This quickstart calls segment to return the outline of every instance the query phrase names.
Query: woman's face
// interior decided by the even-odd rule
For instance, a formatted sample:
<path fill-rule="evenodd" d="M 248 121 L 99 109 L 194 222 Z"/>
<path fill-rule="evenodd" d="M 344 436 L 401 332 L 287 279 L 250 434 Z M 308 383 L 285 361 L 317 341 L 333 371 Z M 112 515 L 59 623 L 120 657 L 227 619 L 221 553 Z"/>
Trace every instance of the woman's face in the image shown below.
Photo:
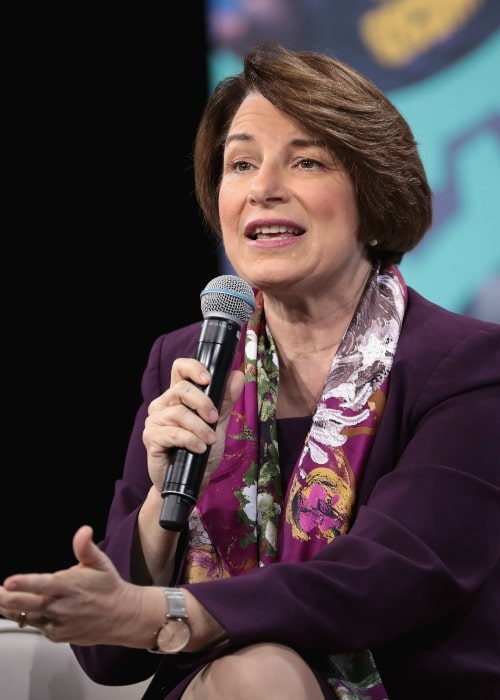
<path fill-rule="evenodd" d="M 320 289 L 331 289 L 333 285 L 350 284 L 355 276 L 365 274 L 369 266 L 363 246 L 357 239 L 359 220 L 353 183 L 348 175 L 334 163 L 325 146 L 291 119 L 283 114 L 261 95 L 253 93 L 243 101 L 230 126 L 225 146 L 223 170 L 219 195 L 219 209 L 222 233 L 226 254 L 237 273 L 251 284 L 266 291 L 284 289 L 284 285 L 297 285 L 301 292 L 317 294 Z"/>

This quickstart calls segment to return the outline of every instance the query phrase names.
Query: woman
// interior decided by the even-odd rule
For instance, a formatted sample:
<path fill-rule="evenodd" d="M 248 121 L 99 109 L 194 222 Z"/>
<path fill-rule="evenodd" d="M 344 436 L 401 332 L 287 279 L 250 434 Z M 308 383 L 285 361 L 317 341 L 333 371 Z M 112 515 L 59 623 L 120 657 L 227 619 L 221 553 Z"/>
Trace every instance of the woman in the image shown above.
<path fill-rule="evenodd" d="M 104 540 L 97 549 L 84 525 L 73 538 L 78 565 L 61 573 L 10 576 L 0 594 L 0 609 L 5 616 L 39 627 L 54 641 L 70 641 L 83 668 L 95 681 L 107 684 L 133 683 L 155 674 L 146 698 L 195 700 L 265 698 L 323 699 L 336 698 L 493 698 L 500 694 L 499 631 L 500 473 L 499 469 L 500 327 L 445 311 L 407 287 L 396 263 L 419 242 L 431 225 L 431 194 L 412 133 L 404 119 L 377 88 L 351 68 L 324 55 L 261 45 L 248 53 L 242 73 L 222 80 L 209 100 L 198 131 L 194 154 L 197 195 L 209 226 L 220 237 L 235 272 L 254 289 L 256 308 L 243 329 L 219 414 L 204 389 L 211 379 L 195 355 L 201 324 L 193 324 L 156 340 L 142 381 L 143 399 L 132 433 L 122 479 L 117 482 Z M 159 526 L 165 472 L 175 447 L 197 454 L 210 450 L 200 495 L 182 532 Z"/>

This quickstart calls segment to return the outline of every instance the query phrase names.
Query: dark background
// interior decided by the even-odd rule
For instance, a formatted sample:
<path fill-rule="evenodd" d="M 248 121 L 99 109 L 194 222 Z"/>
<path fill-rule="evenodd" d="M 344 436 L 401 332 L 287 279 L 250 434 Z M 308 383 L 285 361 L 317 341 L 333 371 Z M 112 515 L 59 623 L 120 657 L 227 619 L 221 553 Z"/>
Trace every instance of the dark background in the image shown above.
<path fill-rule="evenodd" d="M 219 272 L 215 241 L 203 227 L 194 195 L 191 154 L 195 131 L 208 93 L 205 3 L 201 0 L 164 9 L 54 7 L 10 8 L 3 91 L 3 227 L 2 268 L 3 451 L 0 510 L 0 580 L 17 571 L 51 571 L 74 563 L 70 540 L 80 524 L 90 523 L 101 538 L 115 480 L 121 473 L 129 434 L 140 399 L 140 380 L 152 342 L 158 335 L 201 318 L 199 291 Z M 369 2 L 357 3 L 346 15 L 343 3 L 324 0 L 325 12 L 311 11 L 308 2 L 290 4 L 304 9 L 309 18 L 320 18 L 321 26 L 309 26 L 300 18 L 294 23 L 301 48 L 317 48 L 320 39 L 386 88 L 426 77 L 472 49 L 498 27 L 498 2 L 490 0 L 452 41 L 436 44 L 439 55 L 417 63 L 392 81 L 364 63 L 352 33 Z M 227 31 L 234 24 L 211 22 L 214 46 L 231 48 L 233 42 L 254 42 L 256 27 L 228 38 Z M 442 223 L 461 205 L 451 187 L 435 193 L 435 221 Z M 464 312 L 492 320 L 491 293 L 485 288 Z M 267 25 L 256 28 L 271 39 L 285 39 L 286 25 Z M 215 26 L 226 29 L 225 37 L 213 35 Z M 447 182 L 455 183 L 457 175 L 451 166 Z"/>
<path fill-rule="evenodd" d="M 195 199 L 190 157 L 195 131 L 207 94 L 206 44 L 203 3 L 184 3 L 176 8 L 175 21 L 134 9 L 129 16 L 73 17 L 53 32 L 45 17 L 43 41 L 33 25 L 16 52 L 17 75 L 11 107 L 13 156 L 9 184 L 14 213 L 4 245 L 4 332 L 4 445 L 0 577 L 20 571 L 52 571 L 75 563 L 70 542 L 75 531 L 83 522 L 94 526 L 97 540 L 102 536 L 115 479 L 120 476 L 132 421 L 140 401 L 140 381 L 152 341 L 162 333 L 201 318 L 199 291 L 218 273 L 215 243 L 203 226 Z"/>

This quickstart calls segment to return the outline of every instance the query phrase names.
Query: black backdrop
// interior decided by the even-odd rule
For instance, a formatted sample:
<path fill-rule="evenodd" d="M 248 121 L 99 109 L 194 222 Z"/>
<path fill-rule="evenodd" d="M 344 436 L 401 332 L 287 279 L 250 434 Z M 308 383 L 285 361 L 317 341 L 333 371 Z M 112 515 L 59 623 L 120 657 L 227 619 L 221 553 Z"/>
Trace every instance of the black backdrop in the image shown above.
<path fill-rule="evenodd" d="M 11 184 L 17 213 L 8 238 L 3 271 L 10 278 L 4 300 L 4 448 L 0 577 L 20 571 L 52 571 L 74 563 L 70 540 L 80 524 L 90 523 L 101 538 L 115 479 L 120 475 L 130 429 L 140 398 L 140 379 L 155 336 L 201 317 L 199 291 L 218 272 L 215 242 L 203 228 L 194 196 L 190 155 L 196 127 L 207 95 L 206 42 L 202 3 L 181 3 L 173 23 L 159 16 L 88 17 L 36 43 L 21 71 L 22 108 L 14 108 L 16 153 Z"/>

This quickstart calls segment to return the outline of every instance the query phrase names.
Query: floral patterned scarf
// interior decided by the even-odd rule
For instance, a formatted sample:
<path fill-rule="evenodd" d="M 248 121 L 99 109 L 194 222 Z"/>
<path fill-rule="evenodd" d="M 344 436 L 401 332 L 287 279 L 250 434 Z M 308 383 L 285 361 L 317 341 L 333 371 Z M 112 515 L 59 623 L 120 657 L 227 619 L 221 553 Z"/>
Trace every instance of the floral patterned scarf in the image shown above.
<path fill-rule="evenodd" d="M 229 420 L 223 459 L 190 515 L 188 550 L 183 578 L 187 583 L 240 575 L 251 569 L 282 561 L 297 562 L 308 560 L 337 536 L 349 530 L 356 493 L 384 408 L 390 373 L 407 301 L 406 286 L 397 266 L 382 269 L 373 268 L 361 299 L 334 358 L 300 455 L 285 491 L 281 480 L 275 412 L 279 380 L 279 362 L 272 337 L 266 326 L 262 294 L 256 293 L 256 308 L 239 343 L 234 366 L 244 369 L 246 383 Z M 370 652 L 325 656 L 325 672 L 339 699 L 364 698 L 380 700 L 387 697 Z"/>

